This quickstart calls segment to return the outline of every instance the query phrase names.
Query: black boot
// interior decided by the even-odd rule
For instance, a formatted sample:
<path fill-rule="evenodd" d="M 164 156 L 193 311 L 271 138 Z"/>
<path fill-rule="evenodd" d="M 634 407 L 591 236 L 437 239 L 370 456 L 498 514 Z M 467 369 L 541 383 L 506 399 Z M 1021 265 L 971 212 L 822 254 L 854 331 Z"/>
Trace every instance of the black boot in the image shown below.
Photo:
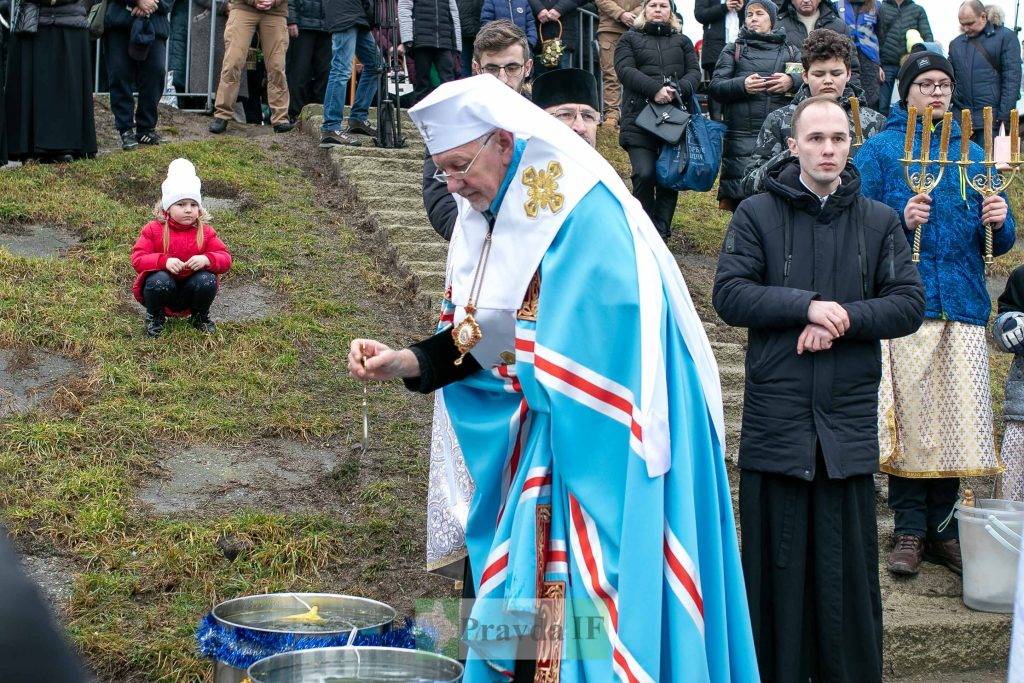
<path fill-rule="evenodd" d="M 164 312 L 154 313 L 156 314 L 147 312 L 145 319 L 146 326 L 145 330 L 148 337 L 154 338 L 160 336 L 164 328 L 166 318 Z"/>
<path fill-rule="evenodd" d="M 216 331 L 216 327 L 213 321 L 210 319 L 208 311 L 204 312 L 193 312 L 189 319 L 189 324 L 204 334 L 214 334 Z"/>

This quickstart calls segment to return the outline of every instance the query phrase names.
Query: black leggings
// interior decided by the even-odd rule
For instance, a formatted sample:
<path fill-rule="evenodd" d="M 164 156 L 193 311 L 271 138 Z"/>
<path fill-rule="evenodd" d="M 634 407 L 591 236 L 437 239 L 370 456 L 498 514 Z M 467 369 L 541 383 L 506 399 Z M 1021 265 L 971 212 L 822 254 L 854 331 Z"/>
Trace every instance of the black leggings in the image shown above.
<path fill-rule="evenodd" d="M 678 197 L 678 191 L 666 189 L 657 185 L 655 166 L 659 155 L 658 151 L 642 147 L 627 147 L 632 169 L 633 194 L 639 201 L 661 236 L 667 239 L 671 233 L 671 225 Z"/>
<path fill-rule="evenodd" d="M 208 271 L 199 271 L 181 281 L 177 280 L 167 271 L 156 271 L 147 276 L 143 288 L 143 296 L 147 311 L 152 315 L 162 314 L 168 309 L 175 312 L 190 311 L 194 314 L 207 315 L 217 292 L 216 276 Z"/>

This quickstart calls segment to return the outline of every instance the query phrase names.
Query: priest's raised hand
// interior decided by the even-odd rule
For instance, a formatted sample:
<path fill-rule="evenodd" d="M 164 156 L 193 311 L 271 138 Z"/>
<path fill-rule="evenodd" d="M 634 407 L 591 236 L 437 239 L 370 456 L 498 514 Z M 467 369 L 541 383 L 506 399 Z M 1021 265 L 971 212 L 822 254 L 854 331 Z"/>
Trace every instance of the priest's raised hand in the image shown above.
<path fill-rule="evenodd" d="M 380 342 L 368 339 L 354 339 L 351 343 L 348 358 L 348 366 L 350 374 L 361 381 L 416 377 L 420 375 L 420 365 L 415 355 L 409 349 L 395 350 Z"/>

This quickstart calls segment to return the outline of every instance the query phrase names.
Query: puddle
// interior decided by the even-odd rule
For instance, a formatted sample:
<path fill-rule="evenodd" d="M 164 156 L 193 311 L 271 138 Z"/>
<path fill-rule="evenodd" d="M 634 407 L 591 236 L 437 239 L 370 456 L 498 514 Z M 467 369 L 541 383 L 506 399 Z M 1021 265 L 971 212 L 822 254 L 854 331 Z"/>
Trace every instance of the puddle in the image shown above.
<path fill-rule="evenodd" d="M 163 475 L 148 482 L 138 493 L 138 499 L 158 514 L 187 513 L 230 512 L 244 507 L 287 511 L 322 510 L 326 506 L 340 506 L 337 495 L 327 479 L 340 456 L 331 446 L 278 438 L 258 440 L 241 446 L 197 445 L 178 450 L 173 444 L 166 444 L 157 464 Z"/>
<path fill-rule="evenodd" d="M 40 404 L 52 395 L 57 388 L 70 378 L 82 372 L 83 366 L 79 361 L 38 349 L 2 349 L 0 353 L 0 420 L 12 414 L 21 414 Z"/>
<path fill-rule="evenodd" d="M 81 239 L 67 228 L 50 224 L 0 224 L 0 249 L 5 249 L 16 256 L 40 258 L 61 258 L 67 255 L 68 250 L 81 243 Z"/>

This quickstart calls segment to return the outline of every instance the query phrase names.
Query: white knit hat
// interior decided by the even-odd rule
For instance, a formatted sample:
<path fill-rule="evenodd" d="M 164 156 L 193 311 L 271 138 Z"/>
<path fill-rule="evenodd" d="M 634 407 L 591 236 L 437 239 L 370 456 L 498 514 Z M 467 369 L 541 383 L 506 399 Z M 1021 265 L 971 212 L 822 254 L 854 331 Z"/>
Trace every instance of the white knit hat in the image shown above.
<path fill-rule="evenodd" d="M 162 195 L 161 206 L 165 212 L 174 204 L 184 199 L 192 199 L 202 207 L 201 183 L 194 166 L 188 159 L 178 158 L 171 162 L 168 168 L 167 176 L 162 185 Z"/>

